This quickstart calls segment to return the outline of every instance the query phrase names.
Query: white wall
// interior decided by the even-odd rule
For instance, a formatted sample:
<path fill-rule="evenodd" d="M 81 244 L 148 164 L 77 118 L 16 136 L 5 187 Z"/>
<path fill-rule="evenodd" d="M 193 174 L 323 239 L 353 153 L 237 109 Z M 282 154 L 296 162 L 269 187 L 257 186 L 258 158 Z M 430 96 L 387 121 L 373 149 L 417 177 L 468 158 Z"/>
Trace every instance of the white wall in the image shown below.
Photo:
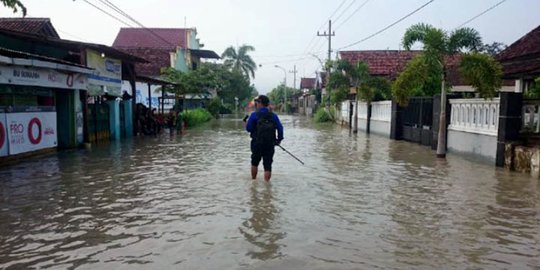
<path fill-rule="evenodd" d="M 451 119 L 448 131 L 448 151 L 477 157 L 486 159 L 494 162 L 496 158 L 497 138 L 500 100 L 497 98 L 491 100 L 477 99 L 450 99 L 451 109 Z"/>
<path fill-rule="evenodd" d="M 391 101 L 381 101 L 379 102 L 372 102 L 372 112 L 370 125 L 370 129 L 371 133 L 390 137 L 391 119 Z M 363 102 L 358 102 L 358 130 L 366 132 L 367 116 L 367 103 Z M 341 105 L 341 120 L 348 124 L 349 118 L 350 102 L 345 100 Z M 354 106 L 353 108 L 353 122 L 354 120 Z M 355 101 L 351 103 L 355 106 Z"/>

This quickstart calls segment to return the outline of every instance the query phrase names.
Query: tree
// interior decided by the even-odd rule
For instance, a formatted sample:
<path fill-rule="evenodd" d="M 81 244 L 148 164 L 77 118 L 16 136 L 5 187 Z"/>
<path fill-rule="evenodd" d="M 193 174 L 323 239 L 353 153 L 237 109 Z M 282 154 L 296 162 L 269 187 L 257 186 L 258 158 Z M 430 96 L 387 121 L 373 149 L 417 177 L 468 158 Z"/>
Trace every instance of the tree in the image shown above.
<path fill-rule="evenodd" d="M 27 10 L 25 6 L 18 0 L 0 0 L 5 7 L 12 9 L 14 13 L 18 12 L 19 8 L 24 16 L 26 16 Z"/>
<path fill-rule="evenodd" d="M 507 48 L 507 47 L 508 46 L 503 43 L 498 42 L 494 42 L 491 44 L 484 44 L 480 49 L 481 52 L 488 54 L 493 57 L 494 57 L 502 51 Z"/>
<path fill-rule="evenodd" d="M 285 100 L 285 97 L 290 97 L 300 92 L 300 90 L 289 87 L 287 87 L 282 83 L 268 93 L 269 100 L 270 99 L 275 105 L 280 104 L 280 108 L 285 108 L 284 104 Z"/>
<path fill-rule="evenodd" d="M 492 57 L 476 52 L 483 46 L 480 34 L 473 28 L 462 28 L 456 29 L 449 33 L 427 24 L 420 23 L 412 26 L 406 30 L 403 39 L 403 45 L 408 51 L 417 42 L 423 43 L 424 47 L 422 54 L 411 61 L 400 75 L 393 85 L 393 92 L 398 102 L 402 105 L 406 105 L 410 94 L 429 85 L 440 82 L 441 88 L 441 107 L 438 138 L 437 157 L 445 157 L 446 151 L 446 79 L 448 67 L 445 60 L 449 57 L 460 55 L 459 71 L 467 83 L 471 85 L 485 98 L 492 98 L 501 85 L 502 68 Z"/>
<path fill-rule="evenodd" d="M 255 50 L 254 46 L 247 45 L 243 45 L 236 49 L 231 46 L 229 47 L 223 52 L 222 57 L 224 60 L 224 65 L 229 68 L 233 70 L 243 74 L 249 78 L 255 78 L 255 71 L 257 68 L 256 64 L 248 53 Z"/>

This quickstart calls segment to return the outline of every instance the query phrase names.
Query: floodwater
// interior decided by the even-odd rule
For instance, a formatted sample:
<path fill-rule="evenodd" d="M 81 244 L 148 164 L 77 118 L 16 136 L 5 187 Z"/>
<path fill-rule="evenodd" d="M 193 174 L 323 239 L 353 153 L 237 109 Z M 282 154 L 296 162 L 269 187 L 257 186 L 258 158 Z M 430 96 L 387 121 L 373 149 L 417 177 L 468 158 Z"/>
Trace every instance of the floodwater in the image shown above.
<path fill-rule="evenodd" d="M 449 154 L 446 161 L 436 160 L 430 148 L 410 143 L 392 141 L 382 137 L 350 134 L 348 130 L 335 125 L 315 125 L 305 118 L 284 116 L 285 138 L 282 145 L 305 162 L 305 167 L 277 148 L 273 176 L 270 184 L 263 182 L 261 172 L 257 181 L 251 181 L 249 173 L 249 140 L 240 119 L 225 118 L 193 130 L 182 136 L 163 135 L 156 138 L 137 138 L 126 142 L 95 147 L 91 150 L 78 150 L 23 162 L 13 166 L 0 168 L 0 269 L 351 269 L 540 269 L 540 180 Z"/>

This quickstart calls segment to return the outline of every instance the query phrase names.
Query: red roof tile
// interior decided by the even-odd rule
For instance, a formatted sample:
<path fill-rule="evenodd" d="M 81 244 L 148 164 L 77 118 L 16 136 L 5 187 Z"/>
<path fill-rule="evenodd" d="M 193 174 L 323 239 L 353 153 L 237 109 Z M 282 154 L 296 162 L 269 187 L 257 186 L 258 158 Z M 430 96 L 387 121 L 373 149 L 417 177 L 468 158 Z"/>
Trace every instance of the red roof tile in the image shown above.
<path fill-rule="evenodd" d="M 353 63 L 360 61 L 367 63 L 369 67 L 370 74 L 376 76 L 384 76 L 393 79 L 397 77 L 398 73 L 402 71 L 405 66 L 409 61 L 420 53 L 420 51 L 407 51 L 385 50 L 379 50 L 375 51 L 368 50 L 364 51 L 340 51 L 341 58 L 350 62 Z"/>
<path fill-rule="evenodd" d="M 161 48 L 159 49 L 166 48 L 174 51 L 177 47 L 187 48 L 187 32 L 192 29 L 178 28 L 121 28 L 113 44 L 113 47 L 118 48 Z"/>
<path fill-rule="evenodd" d="M 540 26 L 539 26 L 533 30 L 512 44 L 500 53 L 497 57 L 498 60 L 504 63 L 510 60 L 521 58 L 526 58 L 534 55 L 539 56 L 540 54 Z"/>
<path fill-rule="evenodd" d="M 316 78 L 301 78 L 300 87 L 300 89 L 314 89 L 316 85 Z"/>
<path fill-rule="evenodd" d="M 118 49 L 127 53 L 144 59 L 148 61 L 148 63 L 139 63 L 135 64 L 135 70 L 136 74 L 140 75 L 153 77 L 160 76 L 162 68 L 170 67 L 170 50 L 166 48 L 165 49 L 147 48 L 120 48 Z"/>
<path fill-rule="evenodd" d="M 497 55 L 497 60 L 499 60 L 503 66 L 504 78 L 517 78 L 525 76 L 529 76 L 533 77 L 540 76 L 540 26 L 539 26 L 521 38 Z"/>
<path fill-rule="evenodd" d="M 60 37 L 56 31 L 49 18 L 30 18 L 27 17 L 23 18 L 0 18 L 0 28 L 3 29 L 20 32 L 32 34 L 47 37 L 59 39 Z"/>

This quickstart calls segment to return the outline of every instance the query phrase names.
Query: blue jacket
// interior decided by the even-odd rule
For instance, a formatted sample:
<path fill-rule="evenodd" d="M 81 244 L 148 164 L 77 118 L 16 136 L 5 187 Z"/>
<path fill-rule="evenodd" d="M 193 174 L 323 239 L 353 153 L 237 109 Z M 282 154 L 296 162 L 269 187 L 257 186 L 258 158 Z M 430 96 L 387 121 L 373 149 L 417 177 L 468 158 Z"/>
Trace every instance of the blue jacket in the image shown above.
<path fill-rule="evenodd" d="M 246 130 L 251 133 L 251 138 L 254 138 L 256 129 L 257 117 L 257 112 L 253 112 L 250 116 L 247 121 Z M 283 127 L 278 117 L 275 113 L 272 113 L 273 120 L 276 124 L 278 135 L 277 139 L 279 140 L 283 140 Z M 269 112 L 268 108 L 259 108 L 259 112 Z"/>

